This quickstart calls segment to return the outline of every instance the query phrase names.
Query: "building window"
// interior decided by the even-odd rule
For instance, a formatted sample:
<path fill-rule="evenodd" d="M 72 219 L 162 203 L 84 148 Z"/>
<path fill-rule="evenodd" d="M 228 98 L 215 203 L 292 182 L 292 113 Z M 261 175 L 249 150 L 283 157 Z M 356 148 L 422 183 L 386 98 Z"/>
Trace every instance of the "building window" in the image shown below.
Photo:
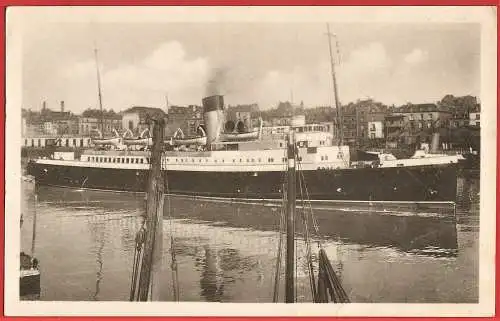
<path fill-rule="evenodd" d="M 432 120 L 433 119 L 433 115 L 434 114 L 430 113 L 428 115 L 430 120 L 431 119 Z"/>
<path fill-rule="evenodd" d="M 142 164 L 144 163 L 144 159 L 142 157 L 140 160 L 141 165 Z M 168 160 L 168 159 L 167 158 L 167 160 Z"/>
<path fill-rule="evenodd" d="M 375 133 L 372 133 L 370 134 L 372 139 L 375 139 Z"/>
<path fill-rule="evenodd" d="M 24 145 L 27 146 L 28 145 L 28 141 L 26 138 L 24 141 Z"/>
<path fill-rule="evenodd" d="M 128 125 L 128 129 L 133 130 L 133 121 L 131 120 L 129 120 Z"/>
<path fill-rule="evenodd" d="M 84 144 L 84 140 L 82 139 L 80 139 L 80 146 L 81 148 Z"/>
<path fill-rule="evenodd" d="M 480 120 L 480 113 L 476 113 L 475 115 L 475 119 L 478 120 Z"/>
<path fill-rule="evenodd" d="M 38 144 L 39 148 L 41 145 L 41 141 L 42 140 L 38 139 Z"/>

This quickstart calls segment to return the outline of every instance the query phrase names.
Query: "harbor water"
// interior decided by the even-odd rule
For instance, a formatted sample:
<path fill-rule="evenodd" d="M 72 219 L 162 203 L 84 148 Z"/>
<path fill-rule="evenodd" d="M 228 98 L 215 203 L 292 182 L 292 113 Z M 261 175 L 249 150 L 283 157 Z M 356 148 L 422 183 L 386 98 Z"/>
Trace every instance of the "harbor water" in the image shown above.
<path fill-rule="evenodd" d="M 415 303 L 478 303 L 479 180 L 460 178 L 456 214 L 452 208 L 400 207 L 367 204 L 347 204 L 313 205 L 313 211 L 318 223 L 319 234 L 313 233 L 311 242 L 314 262 L 317 266 L 318 243 L 325 248 L 351 302 L 386 303 L 402 302 Z M 37 213 L 36 256 L 39 260 L 42 278 L 39 301 L 129 301 L 136 233 L 140 227 L 140 216 L 145 214 L 144 193 L 123 193 L 48 187 L 40 187 L 36 203 L 32 185 L 23 183 L 21 208 L 24 221 L 21 233 L 21 250 L 30 253 L 31 245 L 33 212 Z M 180 301 L 239 302 L 272 302 L 278 247 L 281 208 L 278 204 L 262 202 L 233 202 L 173 196 L 165 198 L 165 209 L 163 225 L 163 268 L 160 279 L 155 281 L 161 292 L 161 301 L 174 301 L 173 292 L 172 251 L 177 261 L 177 275 Z M 303 224 L 297 224 L 297 302 L 311 302 Z M 280 301 L 283 302 L 284 275 L 281 275 Z"/>

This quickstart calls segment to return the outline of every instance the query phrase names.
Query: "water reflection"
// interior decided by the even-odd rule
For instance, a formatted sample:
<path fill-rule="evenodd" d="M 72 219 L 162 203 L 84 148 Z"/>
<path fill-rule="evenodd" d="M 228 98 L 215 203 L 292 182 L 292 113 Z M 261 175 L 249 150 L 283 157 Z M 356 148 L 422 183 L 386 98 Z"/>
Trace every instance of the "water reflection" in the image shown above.
<path fill-rule="evenodd" d="M 220 263 L 220 258 L 216 250 L 211 248 L 207 245 L 204 245 L 202 253 L 202 257 L 197 262 L 197 266 L 202 268 L 200 282 L 201 294 L 207 301 L 216 302 L 220 302 L 224 293 L 224 272 L 221 268 Z"/>
<path fill-rule="evenodd" d="M 477 274 L 475 249 L 477 245 L 477 221 L 470 220 L 473 215 L 462 207 L 456 219 L 451 212 L 421 208 L 417 210 L 387 209 L 376 207 L 335 206 L 331 208 L 316 206 L 315 212 L 321 236 L 313 236 L 313 263 L 317 266 L 317 243 L 322 242 L 339 276 L 343 281 L 354 302 L 380 301 L 395 302 L 400 298 L 402 287 L 409 286 L 415 302 L 422 300 L 445 302 L 457 300 L 470 302 L 477 298 Z M 180 301 L 238 302 L 271 302 L 274 269 L 278 241 L 279 212 L 274 204 L 235 204 L 201 201 L 171 197 L 172 226 L 166 222 L 169 214 L 165 212 L 163 269 L 161 300 L 173 300 L 171 269 L 171 234 L 175 240 L 173 248 L 178 266 Z M 40 231 L 38 247 L 42 263 L 57 260 L 57 264 L 47 264 L 42 281 L 43 293 L 41 300 L 128 300 L 136 231 L 140 228 L 138 217 L 144 213 L 144 194 L 85 191 L 42 187 L 39 194 L 40 226 L 48 227 Z M 297 271 L 299 292 L 303 301 L 309 301 L 303 224 L 297 219 Z M 450 289 L 442 299 L 428 286 L 437 286 Z M 458 279 L 467 285 L 463 293 L 456 293 Z M 408 280 L 425 278 L 429 280 L 418 286 Z M 23 205 L 28 208 L 32 200 L 26 191 Z M 465 188 L 472 189 L 479 186 L 473 181 L 464 184 Z M 469 208 L 477 208 L 473 197 Z M 394 280 L 399 278 L 408 281 L 399 283 Z M 380 291 L 384 292 L 384 297 L 376 296 Z M 478 195 L 469 191 L 469 195 Z"/>

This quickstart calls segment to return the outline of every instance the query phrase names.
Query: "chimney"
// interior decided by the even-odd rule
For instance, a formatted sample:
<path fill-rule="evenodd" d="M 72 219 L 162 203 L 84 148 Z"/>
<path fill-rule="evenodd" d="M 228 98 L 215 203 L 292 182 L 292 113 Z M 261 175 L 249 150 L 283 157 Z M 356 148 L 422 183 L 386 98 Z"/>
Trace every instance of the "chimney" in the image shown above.
<path fill-rule="evenodd" d="M 60 104 L 61 112 L 64 112 L 64 101 L 60 101 Z"/>
<path fill-rule="evenodd" d="M 222 95 L 214 95 L 202 99 L 203 111 L 203 116 L 206 129 L 207 139 L 207 145 L 218 141 L 219 137 L 222 127 L 223 123 L 224 100 Z"/>
<path fill-rule="evenodd" d="M 46 101 L 43 101 L 42 104 L 42 110 L 45 110 L 46 108 Z"/>

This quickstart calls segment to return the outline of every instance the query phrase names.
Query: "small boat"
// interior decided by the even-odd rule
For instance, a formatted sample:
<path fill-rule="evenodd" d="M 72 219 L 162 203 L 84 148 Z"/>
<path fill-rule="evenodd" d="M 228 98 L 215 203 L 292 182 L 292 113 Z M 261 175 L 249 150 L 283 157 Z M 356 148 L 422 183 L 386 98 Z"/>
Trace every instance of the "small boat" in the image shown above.
<path fill-rule="evenodd" d="M 206 145 L 207 138 L 205 137 L 195 137 L 193 138 L 173 139 L 172 140 L 172 145 Z"/>
<path fill-rule="evenodd" d="M 40 271 L 37 259 L 32 257 L 28 255 L 21 251 L 20 256 L 20 296 L 22 297 L 39 295 L 40 291 Z"/>
<path fill-rule="evenodd" d="M 31 256 L 23 252 L 20 252 L 20 274 L 19 278 L 20 284 L 20 297 L 23 299 L 37 299 L 40 294 L 40 272 L 38 260 L 34 257 L 36 229 L 36 207 L 37 197 L 36 190 L 37 188 L 35 180 L 27 180 L 23 175 L 23 182 L 30 185 L 33 185 L 35 195 L 35 199 L 33 215 L 33 222 L 31 252 Z M 21 213 L 20 222 L 20 228 L 22 228 L 24 221 L 23 215 Z"/>
<path fill-rule="evenodd" d="M 152 144 L 152 138 L 150 137 L 144 137 L 145 133 L 149 131 L 148 127 L 142 131 L 138 138 L 134 138 L 131 130 L 127 129 L 123 136 L 123 144 L 129 146 L 134 146 L 132 145 L 139 146 L 151 146 Z M 129 138 L 126 138 L 127 134 L 129 134 L 133 137 Z"/>
<path fill-rule="evenodd" d="M 220 140 L 223 141 L 236 141 L 251 140 L 255 140 L 259 138 L 260 131 L 256 130 L 255 131 L 244 133 L 222 133 L 220 136 Z"/>
<path fill-rule="evenodd" d="M 99 138 L 95 139 L 91 139 L 91 142 L 95 145 L 110 145 L 119 146 L 123 144 L 123 140 L 115 129 L 113 129 L 114 133 L 115 133 L 115 137 L 111 138 L 103 138 L 103 136 L 101 132 L 97 129 L 95 129 L 99 134 Z"/>
<path fill-rule="evenodd" d="M 239 122 L 237 127 L 239 127 L 237 132 L 225 132 L 220 134 L 220 138 L 219 138 L 221 142 L 236 141 L 242 141 L 255 140 L 260 139 L 262 131 L 263 122 L 262 118 L 259 118 L 259 128 L 251 131 L 245 132 L 242 131 L 242 126 L 243 126 L 241 122 Z M 232 126 L 228 126 L 229 129 L 234 129 Z"/>
<path fill-rule="evenodd" d="M 130 146 L 131 145 L 150 146 L 152 145 L 152 138 L 138 138 L 136 139 L 123 139 L 123 144 L 126 145 Z"/>
<path fill-rule="evenodd" d="M 106 139 L 92 139 L 92 143 L 95 145 L 120 145 L 121 141 L 121 138 L 117 137 L 116 138 Z"/>
<path fill-rule="evenodd" d="M 199 145 L 197 146 L 206 145 L 207 143 L 207 139 L 206 134 L 203 128 L 202 127 L 198 127 L 198 129 L 201 134 L 201 136 L 194 137 L 190 137 L 186 138 L 183 133 L 182 129 L 178 128 L 174 134 L 170 142 L 169 143 L 174 146 L 189 145 Z"/>

